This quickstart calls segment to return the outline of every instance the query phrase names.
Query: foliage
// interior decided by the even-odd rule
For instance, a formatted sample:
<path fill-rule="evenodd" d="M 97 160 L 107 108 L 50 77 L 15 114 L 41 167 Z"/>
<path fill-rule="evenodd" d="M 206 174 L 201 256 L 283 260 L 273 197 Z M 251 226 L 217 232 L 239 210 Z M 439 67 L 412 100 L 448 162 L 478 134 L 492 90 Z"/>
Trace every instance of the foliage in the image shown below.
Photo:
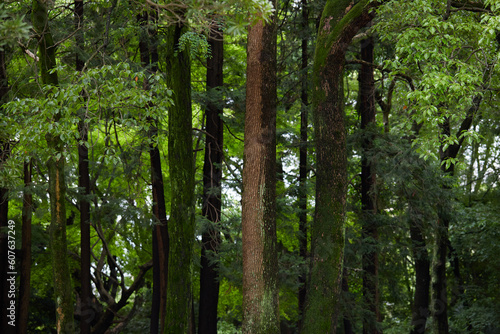
<path fill-rule="evenodd" d="M 379 277 L 383 333 L 409 332 L 415 280 L 415 263 L 411 250 L 409 220 L 420 219 L 427 251 L 432 254 L 440 204 L 450 202 L 448 286 L 450 333 L 497 333 L 500 310 L 500 262 L 499 162 L 498 62 L 499 1 L 472 1 L 475 11 L 437 0 L 389 1 L 379 7 L 373 26 L 362 29 L 348 48 L 343 76 L 347 166 L 344 265 L 349 291 L 342 291 L 341 312 L 357 332 L 361 332 L 367 308 L 363 301 L 362 255 L 375 248 L 379 253 Z M 68 245 L 74 297 L 78 295 L 80 251 L 78 167 L 77 143 L 88 146 L 92 194 L 85 198 L 91 201 L 92 261 L 96 318 L 112 303 L 105 295 L 114 291 L 116 302 L 152 256 L 151 228 L 153 224 L 149 151 L 151 145 L 160 148 L 165 186 L 171 182 L 168 154 L 168 111 L 175 98 L 166 80 L 166 30 L 172 19 L 167 9 L 137 2 L 117 1 L 85 2 L 81 31 L 85 37 L 84 50 L 76 46 L 73 8 L 58 0 L 49 9 L 50 25 L 56 45 L 58 87 L 40 86 L 39 62 L 25 51 L 36 51 L 36 39 L 30 39 L 29 3 L 22 1 L 0 3 L 0 47 L 4 54 L 9 92 L 0 110 L 1 141 L 12 143 L 9 158 L 0 165 L 0 186 L 9 189 L 9 219 L 16 221 L 16 235 L 21 235 L 22 193 L 27 190 L 33 193 L 32 285 L 30 332 L 53 332 L 55 321 L 48 229 L 50 217 L 46 161 L 55 156 L 66 161 Z M 219 263 L 220 287 L 218 312 L 220 333 L 240 333 L 242 320 L 242 250 L 241 207 L 246 69 L 246 35 L 248 26 L 277 14 L 278 26 L 277 199 L 277 220 L 280 317 L 283 327 L 298 333 L 299 310 L 297 296 L 299 274 L 306 272 L 311 255 L 300 257 L 298 207 L 299 181 L 300 112 L 309 110 L 307 205 L 308 228 L 313 218 L 316 185 L 324 185 L 325 180 L 318 174 L 310 104 L 301 104 L 301 81 L 305 80 L 311 97 L 312 48 L 317 44 L 316 25 L 326 2 L 308 1 L 309 27 L 304 29 L 301 1 L 282 1 L 273 9 L 268 1 L 182 1 L 189 27 L 174 47 L 177 53 L 190 50 L 192 66 L 193 144 L 196 179 L 196 217 L 201 213 L 203 143 L 205 139 L 204 107 L 211 102 L 223 107 L 224 126 L 223 197 L 222 221 L 217 228 L 222 240 L 220 251 L 210 259 Z M 378 103 L 376 124 L 361 132 L 358 111 L 359 45 L 365 35 L 373 36 L 375 43 L 375 84 Z M 124 333 L 143 333 L 149 330 L 153 274 L 147 271 L 142 286 L 128 299 L 129 304 L 118 311 L 111 328 L 125 324 Z M 376 179 L 378 242 L 362 238 L 360 165 L 363 155 L 376 166 Z M 206 60 L 211 54 L 207 39 L 214 25 L 224 33 L 224 88 L 205 93 Z M 154 34 L 158 42 L 147 47 L 159 50 L 158 72 L 151 74 L 143 69 L 138 49 L 142 34 Z M 195 310 L 198 302 L 200 238 L 205 224 L 197 218 L 193 239 L 193 266 L 191 273 Z M 33 186 L 26 190 L 22 181 L 22 164 L 30 158 L 34 165 Z M 55 135 L 64 143 L 61 153 L 48 149 L 45 136 Z M 309 53 L 308 69 L 301 69 L 301 42 L 306 39 Z M 441 152 L 460 143 L 458 156 L 441 162 Z M 152 17 L 158 14 L 158 21 L 142 27 L 136 16 L 147 12 Z M 77 127 L 83 115 L 90 139 L 84 143 Z M 464 133 L 459 129 L 478 100 L 471 125 Z M 84 72 L 74 72 L 75 52 L 86 62 Z M 456 170 L 453 176 L 443 176 L 441 163 Z M 152 143 L 149 134 L 152 119 L 159 129 Z M 361 151 L 365 138 L 375 138 L 369 151 Z M 165 194 L 168 209 L 173 196 L 167 185 Z M 391 106 L 384 125 L 383 103 Z M 449 121 L 450 133 L 442 130 Z M 110 258 L 116 258 L 116 272 Z M 20 254 L 20 238 L 15 243 Z M 47 121 L 59 117 L 58 123 Z"/>

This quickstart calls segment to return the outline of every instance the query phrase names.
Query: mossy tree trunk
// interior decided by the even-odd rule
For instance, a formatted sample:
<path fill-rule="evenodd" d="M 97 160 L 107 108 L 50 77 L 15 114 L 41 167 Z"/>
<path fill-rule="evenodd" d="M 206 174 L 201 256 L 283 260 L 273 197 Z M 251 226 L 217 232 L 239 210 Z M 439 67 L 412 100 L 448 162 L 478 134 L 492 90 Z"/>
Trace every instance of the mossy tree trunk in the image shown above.
<path fill-rule="evenodd" d="M 303 74 L 301 79 L 302 83 L 301 90 L 301 111 L 299 161 L 299 186 L 298 203 L 299 211 L 298 215 L 299 221 L 299 248 L 300 258 L 307 259 L 308 243 L 307 201 L 307 184 L 308 168 L 307 164 L 308 144 L 308 111 L 309 107 L 308 80 L 308 65 L 309 61 L 308 44 L 308 38 L 306 33 L 301 42 L 301 70 Z M 300 316 L 304 313 L 305 300 L 306 296 L 306 286 L 307 274 L 305 269 L 299 276 L 298 306 Z M 304 31 L 308 31 L 309 27 L 309 17 L 308 0 L 302 0 L 302 27 Z M 299 320 L 299 329 L 303 320 Z"/>
<path fill-rule="evenodd" d="M 339 297 L 341 286 L 344 240 L 344 228 L 347 182 L 346 138 L 344 120 L 343 68 L 346 50 L 356 32 L 371 20 L 372 16 L 369 12 L 369 0 L 363 0 L 354 4 L 349 0 L 328 0 L 321 16 L 314 60 L 313 75 L 313 107 L 317 161 L 315 214 L 311 230 L 311 251 L 310 278 L 308 284 L 304 319 L 301 333 L 335 333 L 340 306 Z"/>
<path fill-rule="evenodd" d="M 56 325 L 57 333 L 74 333 L 73 308 L 71 278 L 67 259 L 66 220 L 65 195 L 66 190 L 65 179 L 65 167 L 64 144 L 58 135 L 46 134 L 48 148 L 54 153 L 47 162 L 49 181 L 49 189 L 51 216 L 51 223 L 49 229 L 54 279 L 54 298 L 56 302 Z M 55 47 L 48 23 L 48 14 L 47 7 L 50 1 L 34 0 L 32 10 L 32 23 L 38 38 L 40 76 L 44 85 L 58 86 L 58 78 L 56 70 L 51 72 L 56 66 Z M 50 122 L 58 122 L 61 116 L 57 113 Z"/>
<path fill-rule="evenodd" d="M 361 120 L 361 130 L 364 131 L 362 145 L 361 178 L 362 234 L 364 245 L 364 251 L 362 256 L 363 278 L 363 296 L 366 307 L 370 312 L 369 316 L 365 316 L 363 322 L 363 334 L 376 334 L 380 333 L 377 327 L 377 323 L 380 319 L 378 279 L 378 229 L 375 217 L 377 212 L 376 203 L 376 176 L 374 163 L 368 157 L 369 151 L 373 145 L 376 122 L 375 89 L 373 67 L 362 63 L 358 78 L 359 82 L 359 112 Z M 361 41 L 361 58 L 364 62 L 373 63 L 374 53 L 373 55 L 374 45 L 373 36 Z"/>
<path fill-rule="evenodd" d="M 217 312 L 219 296 L 218 262 L 216 258 L 221 241 L 220 232 L 221 210 L 221 189 L 223 154 L 223 142 L 222 101 L 213 99 L 219 98 L 220 89 L 223 85 L 223 33 L 213 30 L 208 41 L 212 50 L 211 55 L 207 60 L 207 69 L 206 82 L 210 100 L 205 110 L 206 128 L 206 135 L 203 174 L 203 199 L 202 214 L 206 219 L 202 235 L 202 240 L 200 282 L 200 294 L 198 334 L 217 334 Z M 217 29 L 218 25 L 212 28 Z"/>
<path fill-rule="evenodd" d="M 167 84 L 169 88 L 173 90 L 173 103 L 168 112 L 168 152 L 171 187 L 171 209 L 168 230 L 170 238 L 170 247 L 168 269 L 167 308 L 166 333 L 179 334 L 187 333 L 191 330 L 192 290 L 192 284 L 191 277 L 194 239 L 194 169 L 192 135 L 192 126 L 190 57 L 188 49 L 178 50 L 179 38 L 186 29 L 184 25 L 180 23 L 168 28 L 166 46 Z"/>
<path fill-rule="evenodd" d="M 259 22 L 249 28 L 247 50 L 247 73 L 243 181 L 242 212 L 243 274 L 243 333 L 279 333 L 278 268 L 276 244 L 276 128 L 277 81 L 276 76 L 276 16 L 269 23 Z"/>
<path fill-rule="evenodd" d="M 8 235 L 5 230 L 8 226 L 8 208 L 9 210 L 8 188 L 0 185 L 0 268 L 7 268 L 8 264 Z M 8 330 L 9 328 L 8 322 L 10 319 L 6 316 L 10 313 L 7 309 L 10 303 L 8 296 L 9 287 L 8 284 L 0 284 L 0 313 L 1 317 L 0 322 L 0 328 Z M 6 69 L 5 54 L 5 50 L 0 50 L 0 107 L 4 102 L 9 89 Z M 0 133 L 0 168 L 4 168 L 3 164 L 6 162 L 10 154 L 10 142 L 5 133 Z M 9 278 L 5 269 L 0 272 L 0 278 L 1 282 L 6 282 L 7 278 Z"/>

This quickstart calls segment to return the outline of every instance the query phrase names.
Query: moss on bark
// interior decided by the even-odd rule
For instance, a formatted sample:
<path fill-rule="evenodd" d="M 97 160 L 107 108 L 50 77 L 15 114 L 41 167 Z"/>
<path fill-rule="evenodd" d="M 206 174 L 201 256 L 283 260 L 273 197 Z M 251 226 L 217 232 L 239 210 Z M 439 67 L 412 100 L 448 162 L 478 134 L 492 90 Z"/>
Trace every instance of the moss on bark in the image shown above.
<path fill-rule="evenodd" d="M 368 0 L 361 1 L 355 4 L 349 0 L 331 0 L 326 3 L 320 23 L 314 61 L 313 74 L 313 116 L 315 131 L 317 162 L 316 204 L 314 218 L 311 229 L 311 263 L 302 333 L 335 333 L 339 309 L 339 296 L 341 284 L 344 242 L 344 229 L 347 177 L 346 134 L 345 136 L 343 87 L 342 83 L 345 52 L 352 38 L 358 30 L 371 20 L 369 12 Z"/>
<path fill-rule="evenodd" d="M 194 236 L 194 174 L 192 136 L 192 118 L 190 82 L 190 59 L 189 50 L 177 50 L 179 38 L 186 29 L 181 24 L 169 27 L 167 35 L 167 69 L 168 87 L 173 90 L 173 106 L 169 108 L 168 115 L 169 121 L 168 148 L 169 166 L 171 185 L 171 208 L 170 219 L 168 227 L 170 239 L 170 249 L 168 267 L 167 307 L 166 333 L 180 334 L 188 333 L 191 319 L 192 295 L 192 285 L 191 278 Z"/>
<path fill-rule="evenodd" d="M 58 135 L 46 134 L 47 146 L 52 152 L 59 153 L 59 157 L 51 156 L 47 163 L 49 178 L 49 190 L 51 213 L 51 223 L 49 229 L 54 279 L 54 295 L 56 303 L 56 324 L 58 333 L 74 333 L 73 314 L 72 288 L 69 268 L 67 260 L 66 219 L 65 196 L 66 189 L 64 176 L 65 170 L 64 144 Z M 50 72 L 56 67 L 55 47 L 48 24 L 47 1 L 41 1 L 33 0 L 32 17 L 33 27 L 38 36 L 40 60 L 40 76 L 44 85 L 58 86 L 57 71 Z M 50 122 L 58 122 L 61 116 L 57 114 Z"/>

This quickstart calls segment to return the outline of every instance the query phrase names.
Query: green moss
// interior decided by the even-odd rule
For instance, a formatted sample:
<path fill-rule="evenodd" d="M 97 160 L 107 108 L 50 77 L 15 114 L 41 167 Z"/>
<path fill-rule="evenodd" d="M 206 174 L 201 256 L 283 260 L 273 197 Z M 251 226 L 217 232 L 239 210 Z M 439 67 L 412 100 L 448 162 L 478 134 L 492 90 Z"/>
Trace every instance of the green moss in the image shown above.
<path fill-rule="evenodd" d="M 194 236 L 194 167 L 193 163 L 192 122 L 190 68 L 190 58 L 188 49 L 176 50 L 179 38 L 186 29 L 181 26 L 171 26 L 168 31 L 167 70 L 168 86 L 173 92 L 173 104 L 168 111 L 169 128 L 168 141 L 168 153 L 171 188 L 171 209 L 169 223 L 169 233 L 170 247 L 168 271 L 166 333 L 180 334 L 188 332 L 189 328 L 191 312 L 192 288 L 191 278 Z"/>
<path fill-rule="evenodd" d="M 49 230 L 50 238 L 50 247 L 52 251 L 52 259 L 54 279 L 54 294 L 56 301 L 57 333 L 74 333 L 72 289 L 71 278 L 67 259 L 66 218 L 65 199 L 66 189 L 64 176 L 65 172 L 65 159 L 63 153 L 64 145 L 59 137 L 48 134 L 46 136 L 48 148 L 59 154 L 59 158 L 51 157 L 48 162 L 49 186 L 51 213 L 51 222 Z M 48 23 L 47 2 L 33 0 L 32 15 L 33 28 L 38 35 L 40 59 L 40 76 L 44 85 L 58 86 L 58 80 L 57 71 L 51 71 L 56 67 L 55 47 Z M 61 117 L 58 113 L 53 121 L 57 122 Z"/>
<path fill-rule="evenodd" d="M 311 246 L 312 260 L 309 283 L 307 293 L 302 333 L 334 333 L 339 309 L 339 298 L 343 259 L 344 239 L 345 209 L 347 186 L 347 164 L 343 101 L 343 85 L 342 76 L 345 51 L 352 37 L 364 22 L 358 18 L 366 12 L 369 0 L 360 1 L 355 4 L 348 0 L 331 0 L 326 3 L 321 20 L 315 54 L 313 72 L 313 106 L 317 160 L 317 179 L 322 181 L 316 184 L 316 196 L 315 215 L 311 230 Z"/>

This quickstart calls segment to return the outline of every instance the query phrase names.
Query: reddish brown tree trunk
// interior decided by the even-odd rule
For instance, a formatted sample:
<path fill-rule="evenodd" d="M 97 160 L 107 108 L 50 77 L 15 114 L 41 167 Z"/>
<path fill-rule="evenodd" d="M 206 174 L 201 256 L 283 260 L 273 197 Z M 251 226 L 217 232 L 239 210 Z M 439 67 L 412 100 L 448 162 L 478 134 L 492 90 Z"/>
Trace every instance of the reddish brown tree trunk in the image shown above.
<path fill-rule="evenodd" d="M 268 23 L 259 22 L 249 28 L 247 50 L 247 77 L 243 181 L 242 212 L 243 261 L 243 333 L 280 333 L 278 301 L 278 270 L 276 242 L 276 104 L 277 100 L 276 65 L 276 26 L 275 17 Z"/>

